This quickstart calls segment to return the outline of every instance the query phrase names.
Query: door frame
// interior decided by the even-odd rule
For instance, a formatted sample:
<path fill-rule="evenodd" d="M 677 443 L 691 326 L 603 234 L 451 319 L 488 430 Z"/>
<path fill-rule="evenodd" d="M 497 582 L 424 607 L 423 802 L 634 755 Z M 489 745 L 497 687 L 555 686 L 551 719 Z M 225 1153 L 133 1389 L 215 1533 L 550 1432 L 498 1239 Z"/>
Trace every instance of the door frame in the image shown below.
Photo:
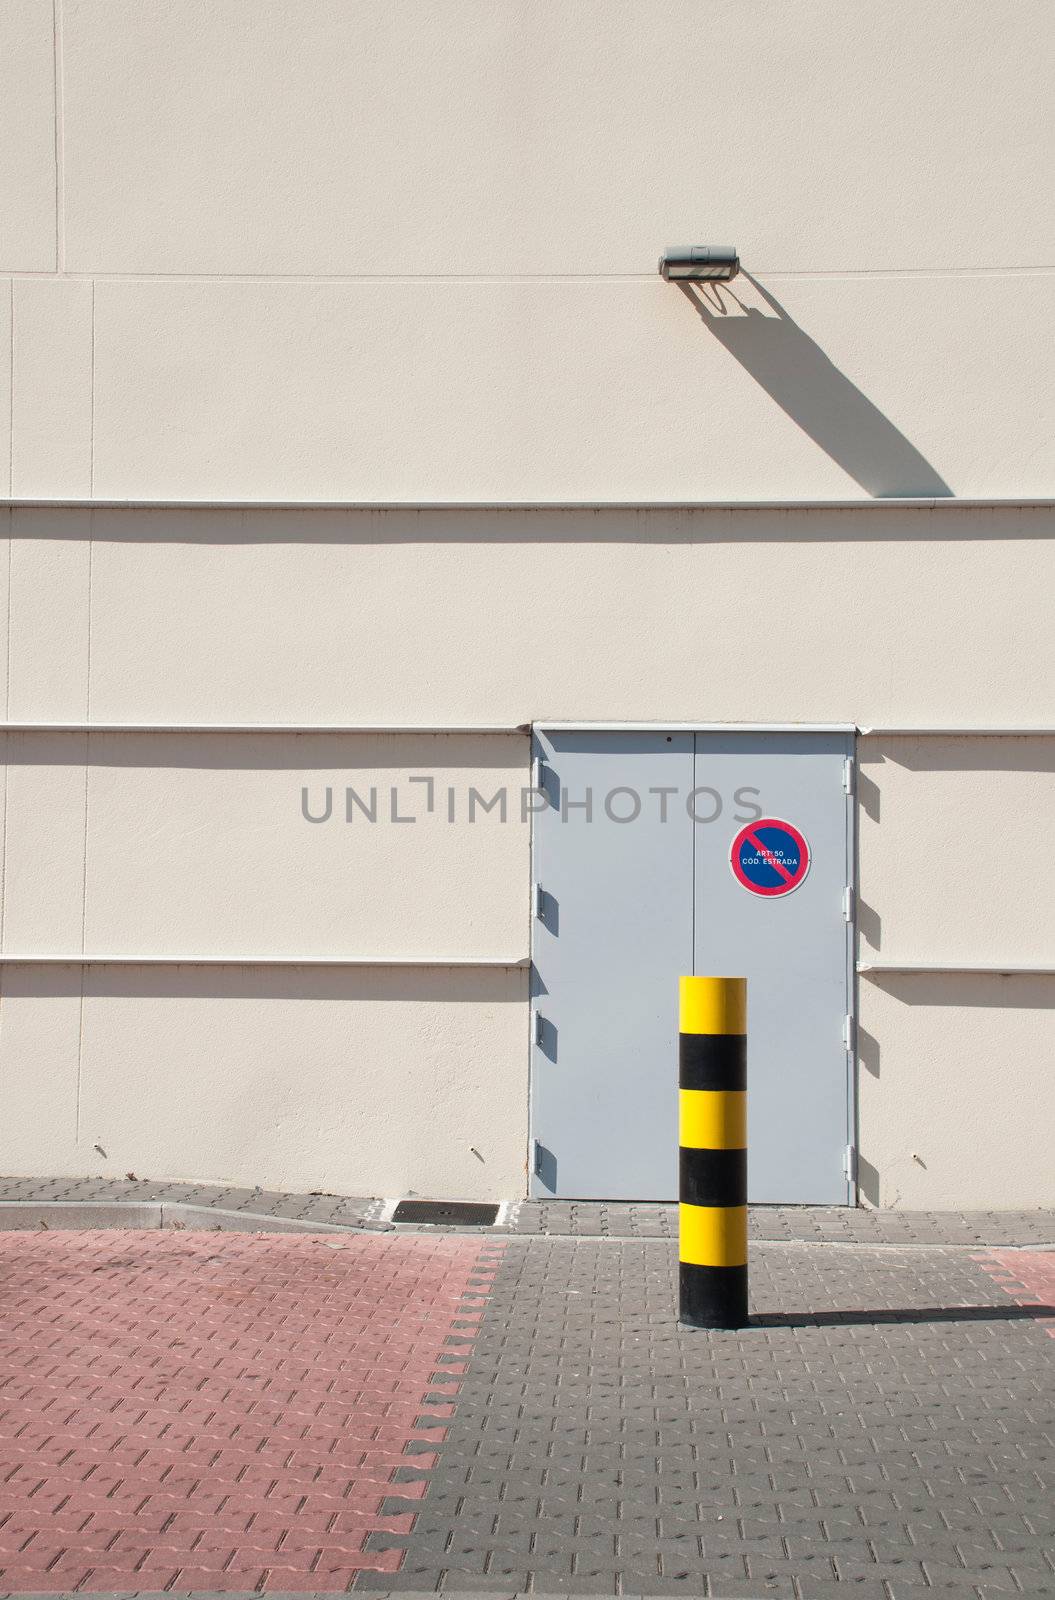
<path fill-rule="evenodd" d="M 755 735 L 769 733 L 807 734 L 825 733 L 846 735 L 851 748 L 844 781 L 846 812 L 846 881 L 850 894 L 847 919 L 846 957 L 847 1032 L 846 1051 L 846 1203 L 849 1208 L 858 1205 L 858 983 L 857 966 L 858 846 L 857 813 L 858 775 L 857 739 L 860 731 L 856 722 L 703 722 L 551 720 L 535 720 L 529 724 L 531 785 L 540 790 L 540 757 L 536 748 L 539 733 L 713 733 Z M 536 1155 L 540 1147 L 535 1129 L 535 1092 L 537 1007 L 538 995 L 535 963 L 538 916 L 535 813 L 532 808 L 529 835 L 530 935 L 528 1062 L 528 1102 L 527 1195 L 535 1199 Z"/>

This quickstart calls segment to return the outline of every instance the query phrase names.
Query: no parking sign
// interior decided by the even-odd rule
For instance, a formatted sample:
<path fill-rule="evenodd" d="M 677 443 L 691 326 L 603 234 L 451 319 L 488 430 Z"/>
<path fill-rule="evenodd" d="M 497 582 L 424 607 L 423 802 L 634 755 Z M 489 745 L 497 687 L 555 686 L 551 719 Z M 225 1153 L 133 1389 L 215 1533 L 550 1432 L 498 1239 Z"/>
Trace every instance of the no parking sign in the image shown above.
<path fill-rule="evenodd" d="M 811 858 L 808 842 L 799 830 L 786 821 L 776 818 L 763 818 L 742 829 L 735 837 L 730 851 L 730 864 L 737 881 L 751 893 L 765 897 L 779 897 L 789 894 L 799 887 L 808 874 Z"/>

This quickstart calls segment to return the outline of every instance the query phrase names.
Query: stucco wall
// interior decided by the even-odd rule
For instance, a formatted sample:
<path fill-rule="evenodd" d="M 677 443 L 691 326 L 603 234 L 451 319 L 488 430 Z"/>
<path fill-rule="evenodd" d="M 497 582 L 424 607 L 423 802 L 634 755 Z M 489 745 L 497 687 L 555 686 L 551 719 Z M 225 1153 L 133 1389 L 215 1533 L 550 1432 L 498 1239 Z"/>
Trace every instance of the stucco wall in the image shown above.
<path fill-rule="evenodd" d="M 5 968 L 0 1035 L 0 1163 L 8 1173 L 105 1174 L 198 1178 L 298 1191 L 501 1198 L 523 1194 L 526 1184 L 526 972 L 521 969 L 337 969 L 102 965 Z"/>
<path fill-rule="evenodd" d="M 130 964 L 6 968 L 0 1032 L 0 1165 L 15 1169 L 165 1172 L 267 1183 L 509 1197 L 523 1192 L 528 1061 L 526 973 L 504 965 L 528 956 L 530 847 L 519 796 L 528 776 L 528 734 L 99 733 L 32 731 L 6 734 L 3 950 L 132 957 Z M 1042 722 L 1052 672 L 1050 511 L 949 507 L 938 510 L 542 513 L 19 510 L 9 515 L 7 650 L 1 649 L 8 720 L 418 721 L 444 728 L 471 719 L 516 728 L 537 719 L 832 720 L 869 723 Z M 927 737 L 860 740 L 860 955 L 865 961 L 1009 966 L 1052 962 L 1055 886 L 1040 840 L 1052 815 L 1055 738 Z M 1053 980 L 943 976 L 860 979 L 860 1141 L 862 1194 L 874 1204 L 970 1206 L 1054 1201 L 1044 1128 L 1055 1113 L 1044 1060 Z M 344 820 L 346 786 L 377 795 L 377 823 Z M 296 958 L 354 957 L 383 965 L 351 971 L 297 967 Z M 141 967 L 133 959 L 198 955 L 235 965 Z M 507 820 L 468 801 L 508 790 Z M 288 958 L 288 968 L 242 967 L 251 956 Z M 803 593 L 804 603 L 758 604 L 768 596 Z M 994 1072 L 1007 1089 L 993 1109 Z"/>
<path fill-rule="evenodd" d="M 886 737 L 860 738 L 859 842 L 862 904 L 858 907 L 862 961 L 922 963 L 1055 965 L 1055 856 L 1046 843 L 1055 809 L 1055 737 Z"/>
<path fill-rule="evenodd" d="M 505 1198 L 524 1192 L 527 1137 L 529 837 L 521 795 L 529 780 L 527 735 L 263 735 L 31 732 L 5 735 L 2 949 L 11 955 L 111 955 L 117 963 L 4 965 L 0 1001 L 0 1170 L 199 1176 L 275 1188 Z M 366 961 L 365 967 L 299 965 L 307 959 Z M 288 965 L 246 966 L 256 956 Z"/>
<path fill-rule="evenodd" d="M 998 26 L 951 1 L 861 9 L 819 0 L 794 12 L 770 0 L 741 9 L 732 28 L 712 6 L 677 0 L 575 0 L 559 8 L 482 0 L 409 0 L 395 12 L 379 1 L 319 0 L 307 11 L 284 0 L 228 0 L 221 6 L 170 5 L 161 0 L 67 0 L 61 9 L 66 255 L 72 269 L 120 272 L 328 274 L 630 272 L 656 252 L 655 226 L 698 214 L 701 197 L 700 148 L 714 141 L 706 178 L 707 220 L 722 238 L 754 207 L 760 264 L 806 269 L 822 255 L 834 270 L 904 267 L 907 247 L 933 266 L 987 265 L 993 241 L 1010 235 L 1037 259 L 1052 240 L 1029 175 L 1046 79 L 1044 5 L 1018 0 Z M 911 220 L 911 238 L 899 234 L 891 215 Z M 955 202 L 969 188 L 977 213 Z M 990 239 L 978 237 L 977 214 L 984 214 Z M 796 193 L 786 192 L 787 173 L 798 169 Z"/>
<path fill-rule="evenodd" d="M 875 977 L 861 983 L 859 1042 L 859 1189 L 864 1202 L 887 1208 L 993 1210 L 1055 1205 L 1050 1133 L 1055 1121 L 1055 1095 L 1051 1067 L 1055 1038 L 1055 977 L 948 973 Z"/>
<path fill-rule="evenodd" d="M 1015 973 L 1015 967 L 1055 967 L 1055 859 L 1046 844 L 1055 810 L 1055 737 L 890 737 L 859 740 L 859 937 L 864 963 L 1009 968 L 1009 972 L 872 973 L 860 981 L 859 1070 L 860 1188 L 867 1202 L 884 1206 L 993 1208 L 1055 1204 L 1050 1132 L 1055 1125 L 1055 1078 L 1049 1068 L 1055 1043 L 1055 976 Z"/>
<path fill-rule="evenodd" d="M 1051 711 L 1048 686 L 1055 659 L 1048 600 L 1055 583 L 1055 510 L 1016 509 L 870 507 L 856 510 L 526 512 L 25 510 L 12 511 L 10 716 L 107 720 L 517 726 L 534 718 L 843 721 L 871 724 L 1043 724 Z"/>
<path fill-rule="evenodd" d="M 474 0 L 292 4 L 287 0 L 5 0 L 0 9 L 0 275 L 0 479 L 17 496 L 554 500 L 1052 493 L 1053 463 L 1042 395 L 1051 378 L 1053 220 L 1051 123 L 1042 110 L 1055 63 L 1045 0 L 1019 0 L 999 16 L 949 0 L 869 6 L 760 0 L 729 13 L 705 0 L 573 0 L 559 6 Z M 693 295 L 657 279 L 656 257 L 671 242 L 734 242 L 752 279 Z"/>
<path fill-rule="evenodd" d="M 528 818 L 521 791 L 529 783 L 527 735 L 376 736 L 26 733 L 7 735 L 4 949 L 16 952 L 171 956 L 519 961 L 528 955 Z"/>
<path fill-rule="evenodd" d="M 534 718 L 1050 725 L 1052 538 L 1049 511 L 959 508 L 950 499 L 1055 494 L 1050 408 L 1055 258 L 1052 125 L 1044 110 L 1055 35 L 1045 0 L 1019 0 L 999 16 L 951 1 L 717 7 L 705 0 L 448 1 L 0 0 L 0 493 L 26 498 L 482 502 L 860 499 L 861 510 L 668 512 L 10 509 L 0 532 L 0 691 L 9 721 L 523 726 Z M 523 823 L 312 826 L 296 818 L 301 776 L 431 771 L 463 790 L 523 781 L 526 733 L 440 740 L 38 732 L 5 736 L 3 948 L 10 953 L 366 957 L 382 968 L 6 967 L 0 1011 L 0 1168 L 181 1173 L 275 1184 L 502 1196 L 523 1192 L 526 1127 L 526 976 L 505 964 L 527 954 L 529 851 Z M 1020 1065 L 1051 1017 L 1046 985 L 862 982 L 862 1177 L 882 1203 L 1008 1203 L 1052 1196 L 1030 1135 L 1041 1069 Z M 1050 808 L 1047 745 L 998 750 L 870 747 L 862 787 L 862 951 L 891 959 L 1051 960 L 1048 900 L 1030 905 L 1026 850 Z M 746 271 L 730 288 L 685 291 L 658 280 L 655 258 L 671 242 L 736 243 Z M 994 1060 L 1023 1083 L 1001 1115 L 999 1176 L 981 1152 Z M 941 813 L 964 806 L 973 869 L 943 884 Z M 908 494 L 951 501 L 930 513 L 889 503 Z M 400 966 L 421 956 L 478 962 L 477 968 Z M 931 1054 L 942 1063 L 921 1097 L 913 1080 Z M 924 1109 L 926 1149 L 905 1146 Z"/>

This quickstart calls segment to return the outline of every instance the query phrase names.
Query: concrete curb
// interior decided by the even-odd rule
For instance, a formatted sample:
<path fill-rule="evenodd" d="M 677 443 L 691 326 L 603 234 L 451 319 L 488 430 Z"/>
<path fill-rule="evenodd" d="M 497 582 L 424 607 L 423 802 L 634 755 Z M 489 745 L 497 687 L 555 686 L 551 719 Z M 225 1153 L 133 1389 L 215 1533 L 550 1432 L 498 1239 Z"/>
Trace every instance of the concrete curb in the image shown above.
<path fill-rule="evenodd" d="M 511 1202 L 493 1225 L 394 1223 L 388 1220 L 394 1201 L 327 1194 L 294 1194 L 228 1185 L 141 1180 L 105 1183 L 96 1179 L 0 1178 L 0 1230 L 158 1228 L 293 1234 L 402 1234 L 471 1236 L 514 1243 L 543 1238 L 552 1242 L 659 1243 L 677 1246 L 676 1208 L 618 1202 Z M 1050 1250 L 1055 1248 L 1055 1210 L 1006 1213 L 883 1213 L 845 1208 L 753 1208 L 748 1208 L 751 1247 L 837 1248 L 841 1250 L 905 1251 Z"/>
<path fill-rule="evenodd" d="M 276 1217 L 263 1214 L 181 1202 L 67 1201 L 0 1201 L 0 1231 L 15 1231 L 112 1229 L 177 1229 L 191 1231 L 219 1231 L 316 1234 L 323 1233 L 345 1234 L 363 1231 L 354 1223 L 343 1225 L 303 1219 Z"/>
<path fill-rule="evenodd" d="M 171 1201 L 0 1201 L 0 1231 L 167 1230 L 310 1235 L 399 1235 L 403 1234 L 492 1236 L 514 1246 L 545 1240 L 552 1245 L 611 1244 L 664 1244 L 675 1249 L 677 1241 L 657 1235 L 547 1233 L 527 1236 L 475 1226 L 468 1228 L 414 1224 L 378 1227 L 359 1220 L 339 1223 L 275 1216 L 266 1213 Z M 971 1243 L 934 1241 L 922 1242 L 827 1238 L 803 1239 L 750 1237 L 750 1249 L 807 1251 L 813 1249 L 879 1253 L 932 1252 L 974 1253 L 986 1250 L 1041 1252 L 1055 1250 L 1055 1239 L 1022 1243 L 976 1241 Z M 543 1596 L 533 1596 L 531 1600 L 550 1600 Z M 486 1593 L 476 1600 L 488 1600 Z"/>

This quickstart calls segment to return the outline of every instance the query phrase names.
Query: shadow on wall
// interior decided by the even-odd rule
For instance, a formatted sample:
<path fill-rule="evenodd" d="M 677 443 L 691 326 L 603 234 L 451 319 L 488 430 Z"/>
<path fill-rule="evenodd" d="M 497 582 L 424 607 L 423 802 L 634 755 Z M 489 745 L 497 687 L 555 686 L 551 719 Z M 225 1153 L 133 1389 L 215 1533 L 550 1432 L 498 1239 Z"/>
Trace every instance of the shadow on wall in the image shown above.
<path fill-rule="evenodd" d="M 881 1183 L 879 1170 L 858 1151 L 857 1158 L 857 1184 L 859 1195 L 871 1208 L 880 1209 Z"/>
<path fill-rule="evenodd" d="M 635 545 L 659 541 L 676 547 L 709 544 L 842 544 L 862 538 L 859 498 L 849 509 L 834 502 L 823 510 L 791 511 L 778 503 L 744 513 L 701 509 L 688 516 L 683 508 L 640 507 L 570 507 L 448 509 L 440 508 L 289 507 L 278 510 L 265 506 L 180 508 L 96 507 L 90 523 L 78 508 L 56 507 L 43 520 L 39 507 L 16 506 L 9 514 L 11 536 L 21 540 L 94 541 L 95 545 L 182 546 L 220 551 L 220 561 L 236 560 L 237 552 L 268 545 L 319 547 L 336 545 L 356 551 L 439 544 L 454 567 L 464 559 L 464 546 L 512 546 L 515 561 L 530 566 L 539 545 Z M 1007 502 L 935 519 L 890 495 L 883 499 L 884 514 L 868 523 L 866 538 L 873 543 L 1032 541 L 1050 537 L 1051 511 L 1046 507 Z M 195 585 L 237 582 L 227 564 L 222 579 L 195 575 Z M 962 503 L 947 489 L 939 496 L 958 509 Z M 520 568 L 513 564 L 509 581 L 517 583 Z M 357 580 L 352 566 L 348 583 Z"/>
<path fill-rule="evenodd" d="M 950 497 L 954 492 L 916 448 L 831 361 L 821 348 L 793 321 L 778 301 L 749 274 L 743 273 L 775 316 L 741 302 L 727 284 L 702 286 L 684 282 L 678 284 L 712 334 L 795 423 L 872 497 Z M 728 295 L 738 308 L 731 313 L 722 296 Z"/>
<path fill-rule="evenodd" d="M 940 972 L 904 971 L 872 972 L 866 975 L 870 985 L 906 1006 L 999 1009 L 1038 1011 L 1055 1009 L 1055 975 L 1045 972 L 949 970 Z"/>
<path fill-rule="evenodd" d="M 861 981 L 908 1007 L 1023 1011 L 1037 1013 L 1055 1011 L 1055 976 L 1047 973 L 947 971 L 939 972 L 894 971 L 869 973 Z M 881 1200 L 882 1176 L 878 1168 L 861 1153 L 861 1133 L 858 1125 L 857 1184 L 862 1199 L 872 1207 L 896 1208 L 898 1196 Z M 877 1080 L 881 1077 L 882 1048 L 878 1037 L 859 1023 L 857 1029 L 857 1056 L 859 1071 Z M 1038 1072 L 1046 1068 L 1043 1042 L 1038 1045 Z M 918 1156 L 909 1157 L 920 1165 L 926 1170 L 926 1163 Z M 884 1175 L 890 1177 L 889 1164 Z"/>
<path fill-rule="evenodd" d="M 160 965 L 144 965 L 134 961 L 40 964 L 32 962 L 0 965 L 0 987 L 4 1001 L 56 999 L 63 996 L 94 1000 L 166 1000 L 183 1003 L 242 1000 L 263 1002 L 285 1000 L 334 1004 L 405 1004 L 443 1006 L 458 1003 L 493 1009 L 502 1005 L 526 1006 L 529 976 L 527 966 L 409 966 L 394 962 L 360 966 L 298 964 L 293 960 L 268 968 L 243 959 L 208 965 L 174 956 Z M 349 1061 L 355 1058 L 355 1032 L 349 1034 Z"/>
<path fill-rule="evenodd" d="M 861 763 L 879 769 L 885 762 L 921 773 L 999 772 L 1041 775 L 1055 773 L 1055 736 L 1048 734 L 1012 734 L 1002 735 L 990 734 L 983 737 L 946 735 L 866 737 L 862 744 Z M 879 820 L 878 783 L 869 777 L 869 803 L 875 793 L 875 820 Z M 861 802 L 865 805 L 865 794 L 862 790 Z"/>
<path fill-rule="evenodd" d="M 448 770 L 493 771 L 514 774 L 509 806 L 515 819 L 520 784 L 530 784 L 528 734 L 526 729 L 508 733 L 375 733 L 351 729 L 340 733 L 301 731 L 232 733 L 201 728 L 192 732 L 120 732 L 38 729 L 7 734 L 7 748 L 10 766 L 84 765 L 86 749 L 89 768 L 180 769 L 199 771 L 281 771 L 325 774 L 325 780 L 311 780 L 312 809 L 322 811 L 327 783 L 340 816 L 346 779 L 365 794 L 371 781 L 380 789 L 382 810 L 387 803 L 387 773 L 408 795 L 406 774 Z M 436 779 L 441 806 L 444 778 Z"/>

